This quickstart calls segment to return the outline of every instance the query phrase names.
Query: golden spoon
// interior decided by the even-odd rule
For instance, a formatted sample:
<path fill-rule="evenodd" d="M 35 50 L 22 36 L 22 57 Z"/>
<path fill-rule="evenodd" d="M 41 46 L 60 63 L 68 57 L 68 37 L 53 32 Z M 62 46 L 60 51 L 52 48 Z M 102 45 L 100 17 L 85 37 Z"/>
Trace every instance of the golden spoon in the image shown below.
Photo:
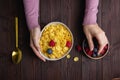
<path fill-rule="evenodd" d="M 18 17 L 15 17 L 15 24 L 16 36 L 16 48 L 12 53 L 12 59 L 13 63 L 18 64 L 22 59 L 22 52 L 18 47 Z"/>

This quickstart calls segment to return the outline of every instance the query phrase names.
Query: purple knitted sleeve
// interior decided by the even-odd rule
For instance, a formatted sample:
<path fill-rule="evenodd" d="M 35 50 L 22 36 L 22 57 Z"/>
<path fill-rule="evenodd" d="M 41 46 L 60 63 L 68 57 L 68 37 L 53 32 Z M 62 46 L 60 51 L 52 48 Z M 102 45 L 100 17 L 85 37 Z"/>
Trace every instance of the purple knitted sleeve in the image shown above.
<path fill-rule="evenodd" d="M 86 4 L 85 13 L 83 24 L 84 25 L 96 24 L 97 22 L 97 16 L 98 8 L 99 0 L 86 0 Z"/>
<path fill-rule="evenodd" d="M 39 0 L 23 0 L 25 9 L 25 12 L 27 23 L 29 30 L 33 29 L 35 27 L 39 26 L 38 20 L 39 12 Z M 97 10 L 98 6 L 99 0 L 86 0 L 86 5 L 85 14 L 84 18 L 83 25 L 96 24 L 97 22 L 96 23 L 97 17 L 98 8 Z"/>
<path fill-rule="evenodd" d="M 39 14 L 39 0 L 23 0 L 25 10 L 25 14 L 27 23 L 29 30 L 33 29 L 35 27 L 39 26 L 38 20 Z"/>

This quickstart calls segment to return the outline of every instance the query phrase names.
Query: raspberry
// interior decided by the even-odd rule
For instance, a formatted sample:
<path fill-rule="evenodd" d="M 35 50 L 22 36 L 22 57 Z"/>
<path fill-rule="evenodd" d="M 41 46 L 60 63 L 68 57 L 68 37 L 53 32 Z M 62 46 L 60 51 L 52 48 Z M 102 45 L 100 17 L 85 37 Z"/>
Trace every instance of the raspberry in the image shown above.
<path fill-rule="evenodd" d="M 85 48 L 86 53 L 90 56 L 94 53 L 93 52 L 92 50 L 91 52 L 89 48 Z"/>
<path fill-rule="evenodd" d="M 68 41 L 67 40 L 66 45 L 69 49 L 71 47 L 71 43 L 72 42 Z"/>
<path fill-rule="evenodd" d="M 88 51 L 87 53 L 90 57 L 93 53 L 92 51 Z"/>
<path fill-rule="evenodd" d="M 106 52 L 108 48 L 108 43 L 103 49 L 100 54 L 104 55 Z"/>
<path fill-rule="evenodd" d="M 105 54 L 106 50 L 103 49 L 100 54 L 103 55 Z"/>
<path fill-rule="evenodd" d="M 82 49 L 80 45 L 77 45 L 76 47 L 77 51 L 81 51 Z"/>
<path fill-rule="evenodd" d="M 108 49 L 108 43 L 104 48 L 104 49 Z"/>
<path fill-rule="evenodd" d="M 86 53 L 90 51 L 90 49 L 89 48 L 85 48 Z"/>
<path fill-rule="evenodd" d="M 49 46 L 54 47 L 55 45 L 55 43 L 52 39 L 49 43 Z"/>

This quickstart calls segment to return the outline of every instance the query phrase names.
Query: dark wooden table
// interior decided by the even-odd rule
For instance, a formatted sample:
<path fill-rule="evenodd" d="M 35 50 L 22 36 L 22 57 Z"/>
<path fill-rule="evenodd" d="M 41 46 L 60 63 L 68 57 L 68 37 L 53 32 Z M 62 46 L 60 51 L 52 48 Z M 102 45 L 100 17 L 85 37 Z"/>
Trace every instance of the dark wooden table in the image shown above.
<path fill-rule="evenodd" d="M 82 29 L 82 23 L 84 14 L 85 0 L 40 0 L 40 23 L 42 28 L 48 23 L 52 21 L 60 21 L 68 25 L 72 32 L 74 36 L 75 41 L 74 46 L 71 52 L 70 51 L 71 57 L 70 59 L 64 58 L 61 60 L 53 62 L 48 61 L 45 63 L 38 59 L 29 46 L 29 32 L 26 23 L 24 13 L 24 9 L 22 0 L 0 0 L 0 52 L 0 80 L 111 80 L 116 77 L 120 77 L 120 0 L 100 0 L 99 7 L 98 19 L 98 23 L 103 30 L 105 31 L 111 45 L 110 51 L 109 52 L 103 59 L 97 60 L 92 60 L 88 58 L 82 53 L 77 52 L 75 49 L 75 45 L 80 44 L 81 44 L 81 41 L 85 38 Z M 15 25 L 14 18 L 15 16 L 19 16 L 19 46 L 23 53 L 23 58 L 21 63 L 16 65 L 12 63 L 11 58 L 12 49 L 13 51 L 15 48 L 15 36 L 14 23 Z M 74 62 L 73 59 L 76 56 L 80 57 L 78 62 Z"/>

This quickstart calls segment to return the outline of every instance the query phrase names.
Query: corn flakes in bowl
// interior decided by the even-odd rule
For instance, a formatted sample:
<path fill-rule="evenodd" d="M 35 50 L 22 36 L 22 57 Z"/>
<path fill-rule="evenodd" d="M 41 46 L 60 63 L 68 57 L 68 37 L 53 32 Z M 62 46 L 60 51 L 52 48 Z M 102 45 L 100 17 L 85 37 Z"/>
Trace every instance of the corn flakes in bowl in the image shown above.
<path fill-rule="evenodd" d="M 73 42 L 74 42 L 73 36 L 70 30 L 64 23 L 58 22 L 52 22 L 48 24 L 43 28 L 43 29 L 41 33 L 40 42 L 39 40 L 40 49 L 40 53 L 46 60 L 55 61 L 61 59 L 67 55 L 71 50 L 73 46 Z"/>

